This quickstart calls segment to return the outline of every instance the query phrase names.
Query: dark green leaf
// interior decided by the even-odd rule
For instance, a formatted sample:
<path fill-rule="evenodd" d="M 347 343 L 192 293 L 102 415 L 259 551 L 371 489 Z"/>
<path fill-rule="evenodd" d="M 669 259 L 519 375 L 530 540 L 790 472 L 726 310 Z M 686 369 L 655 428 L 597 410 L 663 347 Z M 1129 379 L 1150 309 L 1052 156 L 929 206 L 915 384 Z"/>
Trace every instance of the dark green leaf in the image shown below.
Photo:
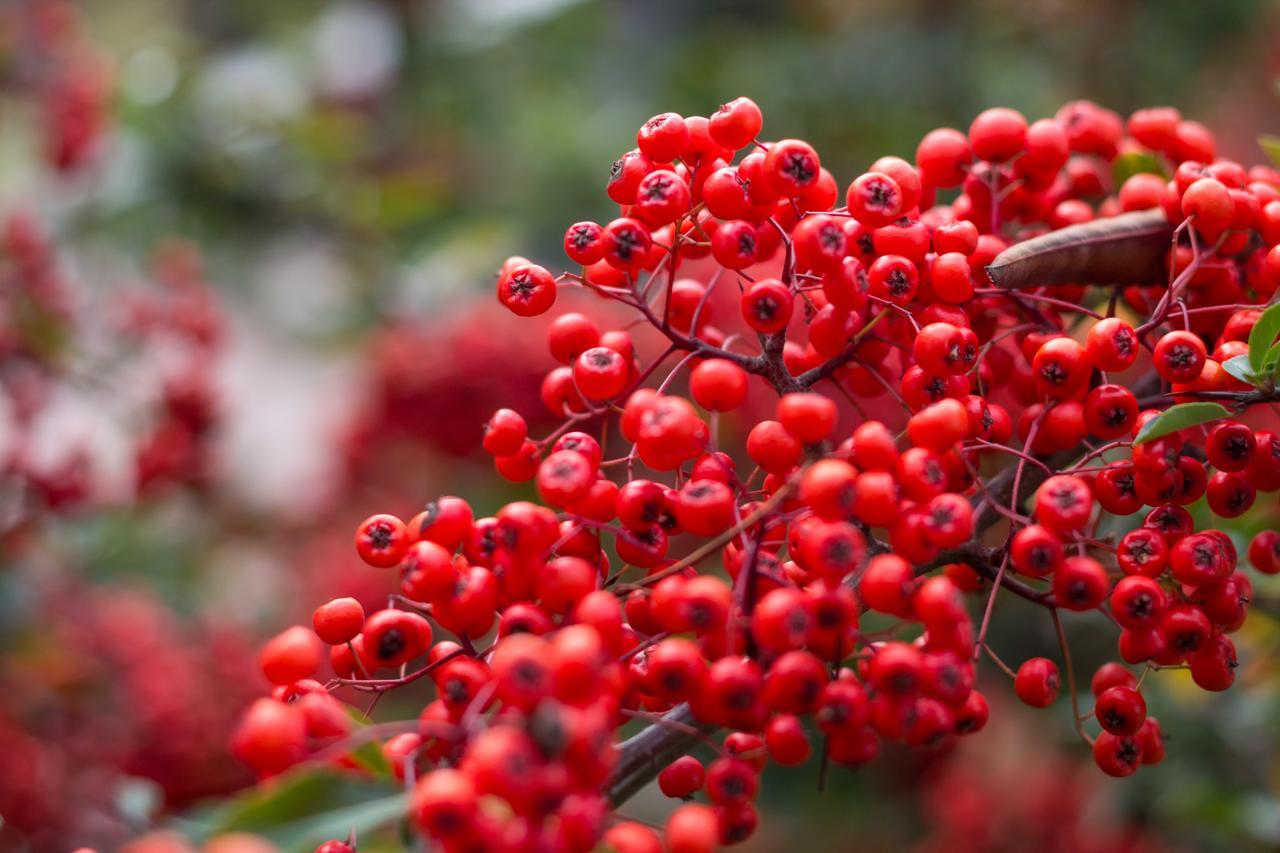
<path fill-rule="evenodd" d="M 1252 385 L 1256 384 L 1256 378 L 1247 355 L 1239 355 L 1227 360 L 1222 365 L 1223 369 L 1229 374 L 1240 381 Z"/>
<path fill-rule="evenodd" d="M 1280 137 L 1265 134 L 1259 137 L 1259 144 L 1260 146 L 1275 166 L 1280 167 Z"/>
<path fill-rule="evenodd" d="M 226 832 L 245 831 L 261 834 L 286 850 L 308 850 L 331 838 L 344 838 L 352 828 L 360 835 L 389 825 L 406 812 L 405 794 L 398 785 L 331 769 L 300 768 L 283 776 L 263 783 L 241 794 L 210 812 L 180 823 L 180 829 L 198 841 Z"/>
<path fill-rule="evenodd" d="M 1267 353 L 1271 348 L 1280 332 L 1280 303 L 1266 309 L 1256 322 L 1250 334 L 1248 344 L 1249 348 L 1248 352 L 1250 363 L 1255 373 L 1260 373 Z"/>
<path fill-rule="evenodd" d="M 1119 188 L 1133 175 L 1141 173 L 1151 173 L 1167 178 L 1161 163 L 1154 153 L 1142 151 L 1131 151 L 1117 156 L 1113 164 L 1113 175 L 1115 187 Z"/>
<path fill-rule="evenodd" d="M 1221 404 L 1213 402 L 1190 402 L 1172 406 L 1161 414 L 1147 422 L 1136 437 L 1134 443 L 1141 444 L 1168 435 L 1186 428 L 1214 421 L 1229 416 L 1230 412 Z"/>

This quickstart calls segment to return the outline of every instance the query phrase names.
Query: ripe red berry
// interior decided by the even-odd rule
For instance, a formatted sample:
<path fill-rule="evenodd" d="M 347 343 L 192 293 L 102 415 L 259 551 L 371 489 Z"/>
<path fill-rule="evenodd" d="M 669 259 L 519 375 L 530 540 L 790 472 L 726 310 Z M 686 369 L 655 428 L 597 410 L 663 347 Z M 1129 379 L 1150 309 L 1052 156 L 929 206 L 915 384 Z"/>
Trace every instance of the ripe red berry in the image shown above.
<path fill-rule="evenodd" d="M 1126 370 L 1135 362 L 1139 351 L 1138 338 L 1132 326 L 1119 318 L 1112 317 L 1101 320 L 1090 329 L 1086 339 L 1086 349 L 1089 361 L 1098 369 L 1109 372 L 1118 372 Z"/>
<path fill-rule="evenodd" d="M 278 634 L 264 645 L 259 656 L 260 667 L 268 680 L 277 685 L 286 685 L 314 676 L 321 662 L 321 649 L 314 633 L 301 626 L 293 626 Z"/>
<path fill-rule="evenodd" d="M 598 223 L 590 221 L 574 223 L 566 231 L 564 238 L 564 249 L 569 258 L 579 265 L 588 266 L 601 260 L 604 256 L 603 229 Z"/>
<path fill-rule="evenodd" d="M 1048 707 L 1057 697 L 1060 686 L 1060 679 L 1057 665 L 1045 657 L 1027 659 L 1018 669 L 1015 681 L 1015 691 L 1019 699 L 1029 706 L 1040 708 Z"/>
<path fill-rule="evenodd" d="M 779 399 L 776 409 L 776 415 L 783 428 L 803 444 L 812 444 L 828 439 L 834 430 L 837 413 L 835 402 L 820 394 L 809 392 L 785 394 Z"/>
<path fill-rule="evenodd" d="M 712 138 L 717 144 L 727 149 L 736 151 L 749 145 L 758 135 L 763 125 L 761 109 L 748 97 L 740 97 L 721 105 L 709 120 L 709 131 Z"/>
<path fill-rule="evenodd" d="M 430 645 L 432 637 L 432 628 L 425 618 L 404 611 L 387 609 L 379 611 L 369 616 L 362 631 L 363 648 L 376 665 L 386 667 L 397 667 L 424 652 Z"/>
<path fill-rule="evenodd" d="M 1141 764 L 1143 755 L 1142 741 L 1133 735 L 1116 735 L 1104 730 L 1093 743 L 1093 753 L 1095 762 L 1102 771 L 1114 777 L 1125 777 L 1133 774 Z"/>
<path fill-rule="evenodd" d="M 678 158 L 684 153 L 690 142 L 690 134 L 684 118 L 675 113 L 668 112 L 654 116 L 644 123 L 638 131 L 636 137 L 638 149 L 653 163 L 668 163 Z"/>
<path fill-rule="evenodd" d="M 698 363 L 691 372 L 689 382 L 690 392 L 696 402 L 705 409 L 722 412 L 736 410 L 745 401 L 748 389 L 748 373 L 736 364 L 725 359 L 713 358 Z"/>
<path fill-rule="evenodd" d="M 745 290 L 740 301 L 741 313 L 748 326 L 755 331 L 764 334 L 776 333 L 786 328 L 790 320 L 793 307 L 792 295 L 789 289 L 779 281 L 772 279 L 764 279 L 754 283 Z"/>
<path fill-rule="evenodd" d="M 968 138 L 960 131 L 950 128 L 939 128 L 926 134 L 917 147 L 916 162 L 923 182 L 928 186 L 946 188 L 960 185 L 970 164 L 972 153 Z"/>
<path fill-rule="evenodd" d="M 1035 514 L 1040 523 L 1056 533 L 1062 535 L 1081 528 L 1087 523 L 1092 514 L 1094 502 L 1088 486 L 1080 478 L 1070 475 L 1054 475 L 1042 484 L 1035 497 Z"/>
<path fill-rule="evenodd" d="M 997 107 L 986 110 L 978 115 L 973 121 L 970 127 L 968 137 L 974 153 L 979 159 L 993 161 L 1005 161 L 1025 150 L 1027 137 L 1027 123 L 1025 118 L 1015 110 Z"/>
<path fill-rule="evenodd" d="M 763 164 L 764 174 L 773 190 L 783 196 L 792 197 L 799 195 L 814 184 L 819 179 L 820 165 L 818 155 L 811 146 L 801 140 L 785 139 L 770 145 Z"/>
<path fill-rule="evenodd" d="M 1165 334 L 1157 343 L 1153 352 L 1153 362 L 1156 371 L 1163 380 L 1173 383 L 1188 383 L 1199 377 L 1206 359 L 1206 351 L 1203 341 L 1194 333 L 1183 331 L 1175 331 Z"/>
<path fill-rule="evenodd" d="M 316 635 L 324 642 L 330 645 L 338 645 L 348 642 L 360 634 L 365 618 L 364 609 L 356 599 L 346 597 L 334 599 L 316 609 L 313 615 L 313 624 Z"/>
<path fill-rule="evenodd" d="M 516 266 L 502 275 L 499 280 L 498 293 L 500 301 L 516 315 L 524 317 L 536 316 L 550 310 L 556 300 L 556 285 L 554 277 L 545 268 L 535 264 L 524 263 Z"/>
<path fill-rule="evenodd" d="M 519 451 L 527 436 L 527 425 L 524 418 L 516 412 L 510 409 L 503 408 L 497 410 L 485 424 L 483 442 L 484 450 L 494 456 L 508 456 Z"/>
<path fill-rule="evenodd" d="M 902 189 L 892 177 L 879 172 L 869 172 L 860 176 L 851 183 L 846 194 L 846 204 L 851 215 L 860 222 L 868 226 L 875 227 L 889 224 L 905 212 L 903 205 L 904 198 Z"/>
<path fill-rule="evenodd" d="M 357 528 L 355 539 L 357 552 L 364 562 L 378 568 L 388 568 L 398 565 L 409 547 L 410 542 L 405 524 L 397 517 L 386 514 L 378 514 L 368 518 Z"/>

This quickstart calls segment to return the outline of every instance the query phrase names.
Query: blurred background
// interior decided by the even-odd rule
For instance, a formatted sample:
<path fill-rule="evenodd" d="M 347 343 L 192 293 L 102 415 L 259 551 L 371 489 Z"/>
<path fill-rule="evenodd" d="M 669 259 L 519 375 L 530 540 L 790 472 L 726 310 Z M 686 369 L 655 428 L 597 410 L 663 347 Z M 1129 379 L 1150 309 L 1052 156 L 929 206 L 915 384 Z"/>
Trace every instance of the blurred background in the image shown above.
<path fill-rule="evenodd" d="M 408 513 L 433 496 L 462 489 L 482 512 L 525 492 L 498 482 L 479 447 L 479 425 L 498 404 L 536 414 L 540 376 L 552 364 L 536 324 L 511 323 L 492 298 L 493 271 L 513 253 L 559 267 L 564 226 L 616 211 L 602 191 L 611 161 L 634 145 L 634 128 L 659 111 L 706 115 L 732 96 L 749 95 L 765 110 L 765 136 L 804 136 L 842 184 L 882 153 L 911 157 L 922 134 L 1002 103 L 1038 118 L 1079 97 L 1122 111 L 1169 104 L 1215 129 L 1223 155 L 1258 162 L 1257 134 L 1280 131 L 1280 4 L 1271 0 L 1020 0 L 798 0 L 594 0 L 219 0 L 3 0 L 0 4 L 0 816 L 0 850 L 61 851 L 86 843 L 109 849 L 249 784 L 250 776 L 227 756 L 226 735 L 245 702 L 265 689 L 253 661 L 253 644 L 337 593 L 377 599 L 395 582 L 356 563 L 349 531 L 373 509 Z M 1230 693 L 1208 696 L 1185 689 L 1178 672 L 1160 674 L 1152 709 L 1173 737 L 1164 767 L 1120 783 L 1102 778 L 1071 731 L 1068 713 L 992 708 L 1004 720 L 948 758 L 893 755 L 858 773 L 837 773 L 819 796 L 816 767 L 768 775 L 757 848 L 965 850 L 1270 850 L 1280 848 L 1280 672 L 1275 600 L 1242 630 L 1243 673 Z M 1052 632 L 1011 602 L 997 614 L 992 637 L 1014 657 L 1055 653 Z M 1077 630 L 1084 668 L 1107 652 L 1109 633 Z M 1272 509 L 1237 519 L 1239 541 L 1277 520 Z M 657 820 L 665 806 L 646 793 L 627 812 Z"/>

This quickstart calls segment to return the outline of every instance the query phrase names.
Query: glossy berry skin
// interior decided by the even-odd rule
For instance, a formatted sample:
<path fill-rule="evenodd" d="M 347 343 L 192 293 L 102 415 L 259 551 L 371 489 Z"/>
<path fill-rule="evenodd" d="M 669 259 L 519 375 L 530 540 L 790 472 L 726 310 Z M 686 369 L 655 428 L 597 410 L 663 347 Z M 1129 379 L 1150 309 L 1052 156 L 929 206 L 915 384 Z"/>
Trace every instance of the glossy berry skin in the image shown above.
<path fill-rule="evenodd" d="M 545 268 L 535 264 L 523 264 L 513 268 L 499 278 L 499 299 L 512 313 L 522 317 L 531 317 L 545 313 L 554 305 L 556 298 L 556 286 L 554 278 Z"/>
<path fill-rule="evenodd" d="M 319 668 L 321 657 L 320 647 L 314 634 L 302 626 L 294 626 L 278 634 L 265 645 L 259 654 L 259 664 L 268 680 L 277 685 L 286 685 L 312 677 Z"/>
<path fill-rule="evenodd" d="M 1133 774 L 1141 764 L 1143 754 L 1142 741 L 1133 735 L 1116 735 L 1104 730 L 1094 741 L 1093 752 L 1095 763 L 1106 774 L 1116 777 L 1125 777 Z"/>
<path fill-rule="evenodd" d="M 905 211 L 903 204 L 904 199 L 901 187 L 889 176 L 882 173 L 869 172 L 853 180 L 846 193 L 846 204 L 850 213 L 859 221 L 873 227 L 877 227 L 889 224 Z"/>
<path fill-rule="evenodd" d="M 1156 371 L 1163 380 L 1173 383 L 1188 383 L 1199 377 L 1206 358 L 1206 351 L 1203 341 L 1193 333 L 1184 331 L 1173 331 L 1162 336 L 1155 346 L 1153 353 L 1153 362 Z"/>
<path fill-rule="evenodd" d="M 710 116 L 709 131 L 716 143 L 730 150 L 739 150 L 750 144 L 760 132 L 763 122 L 761 111 L 754 101 L 746 97 L 739 97 L 722 105 Z"/>
<path fill-rule="evenodd" d="M 657 115 L 645 122 L 637 133 L 637 145 L 640 151 L 654 163 L 668 163 L 681 156 L 690 142 L 690 135 L 684 118 L 675 113 L 669 112 Z"/>
<path fill-rule="evenodd" d="M 697 403 L 704 408 L 713 411 L 725 412 L 735 410 L 745 402 L 748 390 L 748 375 L 741 367 L 725 359 L 717 359 L 701 361 L 690 373 L 690 392 Z"/>
<path fill-rule="evenodd" d="M 790 197 L 798 196 L 818 180 L 820 171 L 820 162 L 817 154 L 811 146 L 801 140 L 785 139 L 771 145 L 765 157 L 764 166 L 764 173 L 772 189 L 783 196 Z"/>
<path fill-rule="evenodd" d="M 316 848 L 314 853 L 356 853 L 356 848 L 344 842 L 337 840 L 331 840 L 323 843 Z"/>
<path fill-rule="evenodd" d="M 430 624 L 426 619 L 403 611 L 387 609 L 376 612 L 367 619 L 361 634 L 364 648 L 371 661 L 382 667 L 397 667 L 416 657 L 431 645 L 432 631 Z"/>
<path fill-rule="evenodd" d="M 786 328 L 791 318 L 793 303 L 791 291 L 778 280 L 767 279 L 754 282 L 742 295 L 740 305 L 743 318 L 752 329 L 763 334 L 776 333 Z"/>
<path fill-rule="evenodd" d="M 405 523 L 396 517 L 385 513 L 368 517 L 357 529 L 355 538 L 357 553 L 366 563 L 377 568 L 388 568 L 398 565 L 408 548 L 410 543 Z"/>
<path fill-rule="evenodd" d="M 706 772 L 702 764 L 694 756 L 686 755 L 678 758 L 661 771 L 658 776 L 659 786 L 665 796 L 680 799 L 692 798 L 693 794 L 702 789 L 706 779 Z"/>
<path fill-rule="evenodd" d="M 573 224 L 566 231 L 564 238 L 564 247 L 567 256 L 577 264 L 588 266 L 601 260 L 604 256 L 603 229 L 597 222 L 585 221 Z"/>
<path fill-rule="evenodd" d="M 1231 473 L 1246 471 L 1258 446 L 1253 430 L 1244 424 L 1236 422 L 1218 424 L 1211 429 L 1205 444 L 1205 448 L 1209 463 L 1220 471 Z"/>
<path fill-rule="evenodd" d="M 1004 108 L 991 108 L 978 115 L 973 121 L 969 129 L 969 139 L 974 155 L 981 159 L 992 161 L 1006 160 L 1023 151 L 1026 145 L 1028 125 L 1025 118 L 1015 110 Z"/>
<path fill-rule="evenodd" d="M 1045 658 L 1032 658 L 1023 663 L 1017 671 L 1015 682 L 1015 691 L 1019 699 L 1028 705 L 1038 708 L 1045 708 L 1052 704 L 1057 697 L 1060 687 L 1060 679 L 1057 665 Z"/>
<path fill-rule="evenodd" d="M 347 597 L 334 599 L 316 609 L 313 615 L 313 626 L 318 637 L 324 642 L 330 645 L 339 645 L 354 639 L 361 631 L 365 617 L 364 609 L 356 599 Z"/>
<path fill-rule="evenodd" d="M 1119 685 L 1108 688 L 1099 695 L 1095 704 L 1095 717 L 1106 732 L 1120 736 L 1136 734 L 1141 728 L 1146 718 L 1146 703 L 1141 694 L 1133 687 Z"/>
<path fill-rule="evenodd" d="M 1131 325 L 1119 318 L 1112 317 L 1099 320 L 1090 330 L 1086 339 L 1086 353 L 1090 361 L 1097 369 L 1108 372 L 1118 372 L 1126 370 L 1135 363 L 1140 349 L 1137 334 Z"/>
<path fill-rule="evenodd" d="M 484 430 L 483 446 L 486 451 L 496 457 L 511 455 L 519 451 L 528 435 L 528 428 L 524 418 L 511 409 L 502 408 L 496 411 L 486 424 Z"/>
<path fill-rule="evenodd" d="M 1037 492 L 1035 502 L 1036 516 L 1040 523 L 1056 533 L 1065 534 L 1081 528 L 1091 516 L 1094 506 L 1093 498 L 1087 486 L 1079 478 L 1069 475 L 1056 475 L 1045 481 Z"/>

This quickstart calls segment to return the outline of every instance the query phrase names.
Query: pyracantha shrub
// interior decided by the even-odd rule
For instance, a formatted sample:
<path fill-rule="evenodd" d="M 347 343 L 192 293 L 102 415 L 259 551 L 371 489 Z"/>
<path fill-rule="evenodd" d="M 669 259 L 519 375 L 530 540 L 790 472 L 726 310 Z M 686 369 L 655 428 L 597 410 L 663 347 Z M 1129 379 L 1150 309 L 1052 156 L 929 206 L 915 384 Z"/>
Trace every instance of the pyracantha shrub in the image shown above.
<path fill-rule="evenodd" d="M 1251 586 L 1231 537 L 1211 526 L 1197 529 L 1188 506 L 1204 497 L 1212 515 L 1235 517 L 1280 488 L 1280 439 L 1246 419 L 1276 400 L 1272 347 L 1280 317 L 1264 310 L 1280 283 L 1280 172 L 1217 158 L 1212 134 L 1168 108 L 1120 116 L 1083 101 L 1033 123 L 1009 108 L 984 111 L 965 132 L 945 127 L 925 135 L 912 162 L 886 155 L 842 187 L 804 140 L 766 141 L 758 106 L 739 97 L 708 118 L 662 113 L 644 124 L 606 184 L 618 218 L 570 225 L 563 241 L 573 268 L 560 274 L 520 256 L 508 259 L 497 273 L 496 298 L 520 318 L 551 313 L 571 290 L 595 295 L 551 321 L 541 403 L 562 424 L 538 436 L 528 426 L 537 413 L 502 407 L 484 424 L 484 444 L 505 479 L 530 483 L 539 501 L 513 501 L 484 516 L 462 497 L 437 497 L 412 519 L 374 514 L 356 530 L 356 551 L 374 570 L 398 572 L 402 591 L 368 614 L 343 601 L 320 603 L 313 630 L 294 626 L 265 646 L 261 664 L 276 689 L 249 709 L 234 739 L 237 752 L 265 776 L 341 747 L 353 724 L 341 696 L 378 695 L 426 678 L 436 689 L 413 730 L 383 743 L 384 754 L 409 789 L 408 818 L 443 849 L 701 851 L 747 839 L 758 824 L 753 803 L 766 765 L 820 760 L 851 767 L 873 760 L 886 741 L 938 751 L 988 725 L 988 700 L 975 685 L 979 665 L 1009 676 L 1021 701 L 1042 708 L 1070 698 L 1076 728 L 1103 772 L 1122 777 L 1163 759 L 1164 738 L 1141 690 L 1149 671 L 1183 667 L 1204 691 L 1229 688 L 1238 662 L 1232 636 L 1245 620 Z M 1058 657 L 1005 662 L 987 640 L 993 608 L 1010 594 L 1034 604 L 1061 644 Z M 1067 625 L 1089 610 L 1109 616 L 1116 657 L 1094 674 L 1089 697 L 1071 663 Z M 653 778 L 675 804 L 664 833 L 613 816 L 613 809 Z M 1280 569 L 1279 536 L 1264 532 L 1248 549 L 1258 571 Z M 1136 154 L 1155 168 L 1112 183 Z M 704 741 L 716 752 L 706 763 L 687 753 Z"/>

